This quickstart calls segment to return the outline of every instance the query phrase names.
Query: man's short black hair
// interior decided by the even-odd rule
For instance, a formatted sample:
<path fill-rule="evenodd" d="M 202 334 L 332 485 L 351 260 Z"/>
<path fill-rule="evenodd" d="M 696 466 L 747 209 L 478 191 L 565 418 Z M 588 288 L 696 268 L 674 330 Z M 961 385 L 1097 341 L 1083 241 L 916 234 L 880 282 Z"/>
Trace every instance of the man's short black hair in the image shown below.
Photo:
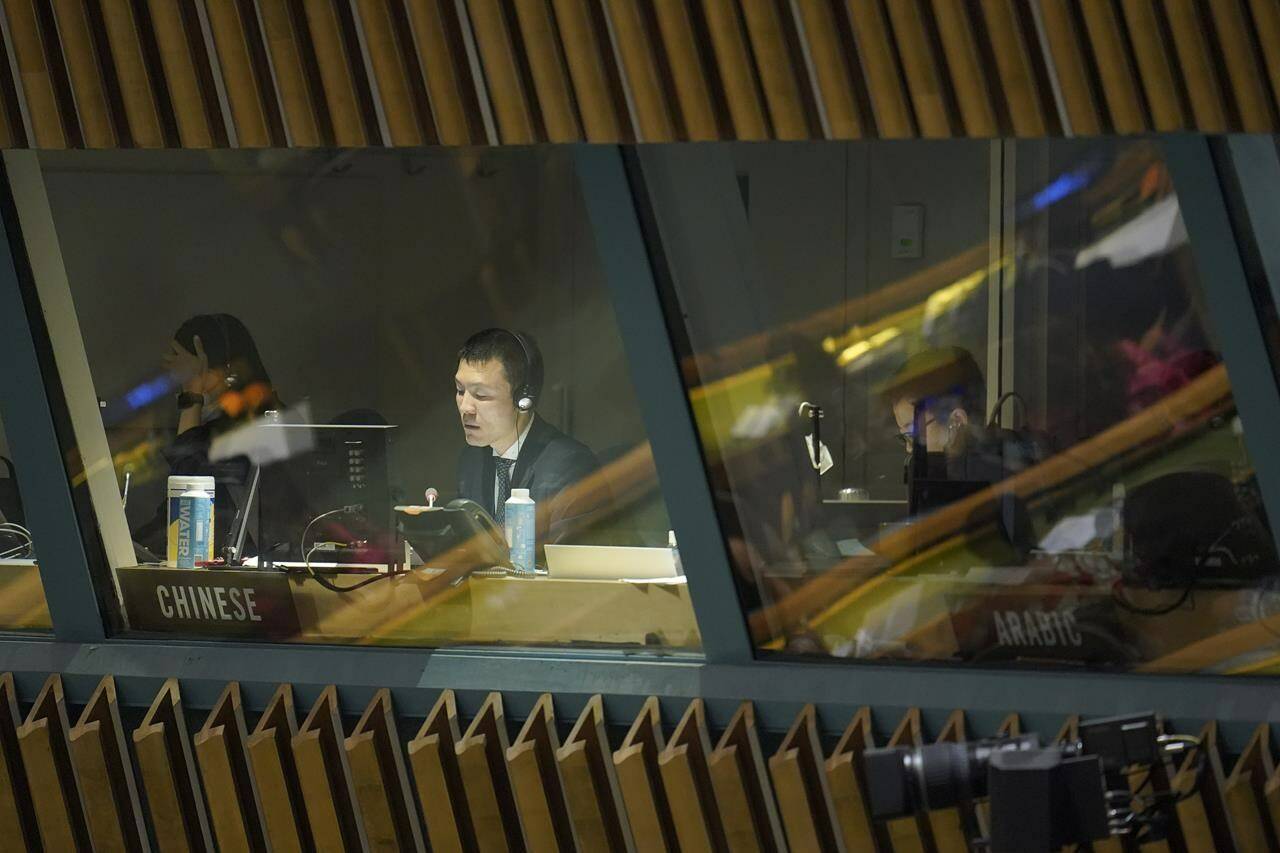
<path fill-rule="evenodd" d="M 489 328 L 478 332 L 469 337 L 458 352 L 459 363 L 479 364 L 496 359 L 500 362 L 514 393 L 526 384 L 534 399 L 540 395 L 543 383 L 543 359 L 537 344 L 529 334 L 500 328 Z"/>

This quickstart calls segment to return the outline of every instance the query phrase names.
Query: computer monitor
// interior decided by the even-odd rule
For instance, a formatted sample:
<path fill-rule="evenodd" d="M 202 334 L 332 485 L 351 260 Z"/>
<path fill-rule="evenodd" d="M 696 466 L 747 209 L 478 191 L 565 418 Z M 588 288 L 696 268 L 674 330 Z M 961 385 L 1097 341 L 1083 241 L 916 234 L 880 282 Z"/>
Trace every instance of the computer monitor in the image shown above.
<path fill-rule="evenodd" d="M 304 430 L 308 433 L 279 443 L 310 448 L 289 458 L 262 466 L 259 488 L 259 528 L 258 545 L 260 566 L 269 567 L 278 562 L 302 562 L 305 557 L 302 540 L 305 532 L 307 549 L 319 542 L 354 543 L 323 555 L 323 562 L 397 564 L 396 529 L 388 476 L 388 450 L 395 427 L 388 425 L 322 424 L 278 424 L 262 425 L 263 430 Z"/>

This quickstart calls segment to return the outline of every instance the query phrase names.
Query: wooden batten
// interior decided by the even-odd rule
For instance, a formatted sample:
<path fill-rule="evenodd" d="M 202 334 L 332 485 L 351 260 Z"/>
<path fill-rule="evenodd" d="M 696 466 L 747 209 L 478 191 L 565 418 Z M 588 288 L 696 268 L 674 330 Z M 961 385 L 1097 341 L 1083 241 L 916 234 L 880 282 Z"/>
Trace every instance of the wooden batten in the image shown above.
<path fill-rule="evenodd" d="M 833 820 L 847 850 L 888 850 L 891 842 L 884 826 L 872 819 L 866 779 L 861 754 L 875 746 L 870 708 L 863 707 L 854 715 L 825 765 L 829 789 L 832 796 Z"/>
<path fill-rule="evenodd" d="M 291 742 L 311 833 L 319 849 L 363 850 L 368 845 L 346 754 L 336 686 L 330 685 L 324 689 Z"/>
<path fill-rule="evenodd" d="M 17 731 L 22 723 L 12 673 L 4 673 L 0 678 L 0 837 L 23 840 L 27 849 L 37 849 L 39 842 L 39 830 Z"/>
<path fill-rule="evenodd" d="M 96 845 L 105 849 L 134 852 L 151 850 L 138 792 L 132 757 L 121 721 L 113 677 L 105 676 L 86 705 L 77 723 L 69 732 L 69 743 L 81 790 L 90 834 Z"/>
<path fill-rule="evenodd" d="M 390 691 L 384 689 L 377 692 L 350 735 L 344 742 L 367 839 L 372 849 L 393 849 L 410 852 L 424 850 L 423 837 L 398 735 Z"/>
<path fill-rule="evenodd" d="M 208 802 L 210 819 L 219 848 L 225 850 L 265 851 L 270 849 L 258 790 L 247 751 L 248 736 L 238 682 L 231 682 L 224 690 L 201 728 L 194 736 L 195 753 Z"/>
<path fill-rule="evenodd" d="M 530 851 L 552 851 L 578 848 L 579 844 L 568 807 L 556 754 L 560 748 L 555 728 L 554 708 L 550 694 L 542 694 L 517 737 L 506 753 L 508 770 L 526 843 Z"/>
<path fill-rule="evenodd" d="M 314 846 L 306 816 L 303 794 L 291 745 L 297 729 L 291 685 L 283 684 L 275 692 L 246 743 L 246 750 L 251 764 L 263 810 L 267 834 L 273 851 L 300 851 L 310 849 Z"/>
<path fill-rule="evenodd" d="M 455 749 L 456 755 L 477 844 L 481 850 L 508 851 L 514 852 L 524 849 L 525 839 L 506 762 L 509 745 L 501 694 L 491 692 Z"/>
<path fill-rule="evenodd" d="M 637 852 L 656 853 L 680 849 L 664 783 L 659 758 L 666 750 L 657 697 L 649 697 L 630 728 L 621 746 L 612 756 Z"/>
<path fill-rule="evenodd" d="M 1277 837 L 1277 828 L 1270 811 L 1266 789 L 1267 783 L 1275 773 L 1275 764 L 1271 750 L 1269 724 L 1260 724 L 1244 748 L 1226 781 L 1224 795 L 1243 850 L 1280 850 L 1280 841 Z"/>
<path fill-rule="evenodd" d="M 794 846 L 804 849 L 845 850 L 842 833 L 837 832 L 833 818 L 834 807 L 824 770 L 823 755 L 818 736 L 816 710 L 813 705 L 805 705 L 784 738 L 777 752 L 769 760 L 769 767 L 778 799 L 779 809 L 788 838 Z"/>
<path fill-rule="evenodd" d="M 757 851 L 768 853 L 787 850 L 768 766 L 762 753 L 752 703 L 744 702 L 738 708 L 708 761 L 711 779 L 730 848 L 736 851 Z"/>
<path fill-rule="evenodd" d="M 703 700 L 695 699 L 690 704 L 659 758 L 659 767 L 680 849 L 684 851 L 708 851 L 725 849 L 725 835 L 708 767 L 711 750 Z"/>
<path fill-rule="evenodd" d="M 132 737 L 149 809 L 155 839 L 160 849 L 198 853 L 214 850 L 206 808 L 190 743 L 177 680 L 169 679 L 163 685 Z"/>
<path fill-rule="evenodd" d="M 460 853 L 477 849 L 460 770 L 457 763 L 456 747 L 461 738 L 454 691 L 444 690 L 415 737 L 408 745 L 409 758 L 416 784 L 431 850 L 437 853 Z"/>
<path fill-rule="evenodd" d="M 1180 767 L 1174 781 L 1174 790 L 1188 797 L 1177 802 L 1176 811 L 1188 848 L 1192 850 L 1207 849 L 1239 850 L 1237 836 L 1231 811 L 1224 798 L 1226 782 L 1217 741 L 1217 723 L 1210 721 L 1199 733 L 1201 755 L 1188 755 Z"/>
<path fill-rule="evenodd" d="M 606 849 L 628 853 L 635 849 L 607 737 L 602 697 L 598 693 L 589 700 L 556 755 L 564 785 L 565 797 L 579 845 L 583 849 Z"/>
<path fill-rule="evenodd" d="M 915 816 L 892 819 L 884 822 L 891 839 L 894 850 L 920 850 L 925 851 L 934 849 L 932 827 L 928 815 L 923 814 Z M 905 714 L 886 745 L 891 748 L 898 747 L 914 748 L 923 744 L 923 734 L 920 711 L 916 708 L 910 708 Z"/>
<path fill-rule="evenodd" d="M 55 673 L 48 678 L 22 725 L 17 728 L 17 739 L 27 774 L 28 787 L 42 844 L 46 850 L 89 849 L 90 835 L 74 765 L 70 754 L 68 717 L 60 676 Z"/>

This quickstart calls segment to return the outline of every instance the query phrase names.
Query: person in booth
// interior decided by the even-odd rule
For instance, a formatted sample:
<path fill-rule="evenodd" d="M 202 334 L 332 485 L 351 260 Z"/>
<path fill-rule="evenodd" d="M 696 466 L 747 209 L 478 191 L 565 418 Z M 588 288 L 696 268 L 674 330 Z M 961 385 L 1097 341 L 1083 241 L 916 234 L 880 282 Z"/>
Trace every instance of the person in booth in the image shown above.
<path fill-rule="evenodd" d="M 602 508 L 603 498 L 584 480 L 598 470 L 598 462 L 591 450 L 539 417 L 535 412 L 544 377 L 542 356 L 534 340 L 526 334 L 491 327 L 474 334 L 459 348 L 454 394 L 467 444 L 459 459 L 459 494 L 479 504 L 502 526 L 505 515 L 505 503 L 514 488 L 527 488 L 538 507 L 538 542 L 560 542 Z"/>

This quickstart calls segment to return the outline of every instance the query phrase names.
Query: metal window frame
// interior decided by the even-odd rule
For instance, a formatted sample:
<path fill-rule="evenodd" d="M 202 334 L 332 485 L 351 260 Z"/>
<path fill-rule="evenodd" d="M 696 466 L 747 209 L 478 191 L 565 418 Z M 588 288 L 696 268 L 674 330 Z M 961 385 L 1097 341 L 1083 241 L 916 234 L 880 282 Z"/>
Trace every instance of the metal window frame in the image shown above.
<path fill-rule="evenodd" d="M 969 668 L 938 665 L 803 663 L 753 659 L 682 386 L 636 210 L 633 188 L 620 146 L 579 146 L 575 151 L 583 191 L 630 357 L 654 362 L 636 370 L 637 391 L 649 421 L 659 474 L 687 560 L 701 559 L 691 578 L 690 592 L 707 650 L 706 660 L 587 652 L 343 647 L 166 639 L 105 638 L 88 555 L 67 480 L 54 416 L 62 386 L 50 353 L 39 351 L 44 321 L 21 253 L 22 237 L 12 204 L 0 210 L 9 240 L 0 261 L 0 358 L 9 369 L 0 371 L 0 414 L 22 459 L 20 484 L 43 556 L 41 571 L 54 620 L 55 638 L 11 637 L 0 640 L 0 671 L 14 671 L 22 698 L 33 698 L 47 672 L 63 672 L 71 702 L 84 701 L 101 675 L 114 674 L 126 705 L 146 705 L 166 677 L 178 677 L 190 708 L 210 708 L 227 681 L 240 681 L 250 709 L 262 708 L 278 683 L 293 683 L 301 702 L 311 701 L 325 685 L 337 683 L 345 710 L 358 712 L 378 688 L 390 687 L 403 713 L 422 714 L 442 687 L 458 690 L 465 713 L 475 711 L 486 692 L 500 689 L 514 717 L 526 713 L 543 691 L 555 694 L 563 714 L 575 713 L 592 693 L 605 693 L 609 720 L 625 724 L 646 696 L 661 696 L 672 719 L 690 697 L 705 698 L 713 723 L 725 722 L 741 700 L 754 700 L 762 726 L 785 730 L 804 703 L 817 704 L 825 731 L 838 732 L 859 706 L 874 706 L 886 726 L 906 707 L 922 708 L 927 726 L 934 729 L 954 707 L 965 709 L 975 733 L 990 732 L 1011 709 L 1020 712 L 1027 727 L 1053 731 L 1065 713 L 1100 715 L 1154 708 L 1181 726 L 1217 719 L 1228 742 L 1240 742 L 1260 722 L 1280 722 L 1273 678 Z M 1185 205 L 1195 202 L 1195 223 L 1226 241 L 1196 259 L 1214 271 L 1220 302 L 1239 312 L 1251 302 L 1222 195 L 1214 183 L 1214 162 L 1206 138 L 1166 140 Z M 1280 404 L 1273 378 L 1254 376 L 1238 386 L 1243 395 L 1263 397 L 1261 412 Z"/>

